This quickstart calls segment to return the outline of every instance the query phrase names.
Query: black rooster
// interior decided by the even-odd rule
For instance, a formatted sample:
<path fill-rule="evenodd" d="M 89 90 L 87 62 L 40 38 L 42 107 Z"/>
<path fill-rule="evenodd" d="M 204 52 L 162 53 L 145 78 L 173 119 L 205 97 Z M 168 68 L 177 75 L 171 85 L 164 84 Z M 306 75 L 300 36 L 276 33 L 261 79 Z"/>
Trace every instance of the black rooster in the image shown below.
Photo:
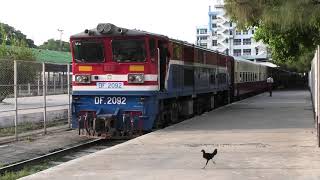
<path fill-rule="evenodd" d="M 201 150 L 202 153 L 203 151 L 203 158 L 207 160 L 206 165 L 202 168 L 204 169 L 207 165 L 210 159 L 211 161 L 212 159 L 212 161 L 215 165 L 215 161 L 214 163 L 213 158 L 217 153 L 217 149 L 215 149 L 213 153 L 206 153 L 205 150 Z"/>

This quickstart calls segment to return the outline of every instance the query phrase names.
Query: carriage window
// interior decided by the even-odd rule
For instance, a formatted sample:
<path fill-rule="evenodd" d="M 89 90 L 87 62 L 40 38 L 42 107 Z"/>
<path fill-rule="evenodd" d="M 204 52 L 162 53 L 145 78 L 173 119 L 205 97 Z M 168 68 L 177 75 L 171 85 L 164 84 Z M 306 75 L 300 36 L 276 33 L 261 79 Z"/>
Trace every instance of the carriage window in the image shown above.
<path fill-rule="evenodd" d="M 260 82 L 261 78 L 261 72 L 259 72 L 259 76 L 258 79 Z"/>
<path fill-rule="evenodd" d="M 211 70 L 210 75 L 210 82 L 211 84 L 215 84 L 216 79 L 215 78 L 215 70 Z"/>
<path fill-rule="evenodd" d="M 247 82 L 248 80 L 248 72 L 245 72 L 245 77 L 244 82 Z"/>
<path fill-rule="evenodd" d="M 113 40 L 112 42 L 112 46 L 113 60 L 119 62 L 144 62 L 146 59 L 145 40 Z"/>
<path fill-rule="evenodd" d="M 242 82 L 246 81 L 245 80 L 245 75 L 243 71 L 242 73 Z"/>
<path fill-rule="evenodd" d="M 77 41 L 73 43 L 74 56 L 74 60 L 77 62 L 86 63 L 94 63 L 103 62 L 104 60 L 104 47 L 103 42 L 97 41 Z"/>

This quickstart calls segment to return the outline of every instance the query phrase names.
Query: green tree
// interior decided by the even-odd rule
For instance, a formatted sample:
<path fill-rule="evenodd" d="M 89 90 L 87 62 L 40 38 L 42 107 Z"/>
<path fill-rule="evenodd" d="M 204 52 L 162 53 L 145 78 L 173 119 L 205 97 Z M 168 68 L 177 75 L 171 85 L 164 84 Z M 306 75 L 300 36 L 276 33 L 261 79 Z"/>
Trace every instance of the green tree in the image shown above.
<path fill-rule="evenodd" d="M 27 42 L 23 40 L 18 39 L 13 36 L 9 36 L 6 31 L 3 25 L 0 25 L 1 42 L 0 51 L 0 102 L 2 102 L 8 95 L 13 93 L 14 75 L 13 60 L 35 61 L 35 57 L 32 51 L 28 46 Z M 29 65 L 31 67 L 23 68 L 23 64 L 19 67 L 23 70 L 18 71 L 18 75 L 19 79 L 18 83 L 20 84 L 33 80 L 37 72 L 35 66 Z M 7 46 L 8 42 L 10 42 L 10 46 Z"/>
<path fill-rule="evenodd" d="M 60 48 L 60 40 L 49 39 L 49 40 L 45 42 L 41 45 L 39 47 L 40 49 L 44 49 L 58 51 L 70 52 L 70 44 L 67 42 L 62 41 L 62 45 Z"/>
<path fill-rule="evenodd" d="M 12 45 L 12 40 L 17 39 L 15 40 L 23 41 L 25 42 L 27 47 L 32 48 L 36 48 L 37 46 L 35 45 L 33 40 L 27 38 L 21 31 L 17 30 L 13 27 L 9 26 L 8 24 L 0 23 L 0 25 L 2 28 L 2 32 L 0 32 L 0 37 L 3 37 L 0 40 L 0 45 L 4 41 L 6 45 Z"/>
<path fill-rule="evenodd" d="M 292 0 L 288 1 L 278 0 L 225 0 L 225 6 L 227 13 L 231 18 L 234 21 L 242 28 L 251 27 L 258 27 L 255 37 L 257 41 L 261 40 L 265 43 L 268 44 L 272 51 L 272 57 L 276 64 L 279 64 L 286 67 L 290 67 L 300 71 L 307 71 L 309 68 L 310 62 L 312 58 L 309 59 L 310 55 L 314 53 L 316 45 L 320 44 L 320 0 Z"/>

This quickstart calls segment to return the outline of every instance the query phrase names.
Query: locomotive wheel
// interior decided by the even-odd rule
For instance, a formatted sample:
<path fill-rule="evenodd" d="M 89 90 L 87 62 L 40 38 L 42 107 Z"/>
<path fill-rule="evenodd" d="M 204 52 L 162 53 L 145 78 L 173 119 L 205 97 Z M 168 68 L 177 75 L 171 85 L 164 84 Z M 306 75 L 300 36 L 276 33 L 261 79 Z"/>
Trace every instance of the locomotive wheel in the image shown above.
<path fill-rule="evenodd" d="M 178 107 L 177 103 L 172 103 L 170 111 L 170 119 L 172 123 L 177 123 L 179 120 L 179 114 Z"/>
<path fill-rule="evenodd" d="M 153 128 L 156 129 L 160 129 L 164 127 L 163 117 L 163 113 L 159 113 L 154 124 Z"/>
<path fill-rule="evenodd" d="M 197 99 L 196 100 L 194 105 L 195 107 L 195 114 L 197 115 L 201 115 L 203 111 L 202 108 L 201 104 L 202 106 L 201 102 L 202 102 L 200 98 L 199 98 Z"/>

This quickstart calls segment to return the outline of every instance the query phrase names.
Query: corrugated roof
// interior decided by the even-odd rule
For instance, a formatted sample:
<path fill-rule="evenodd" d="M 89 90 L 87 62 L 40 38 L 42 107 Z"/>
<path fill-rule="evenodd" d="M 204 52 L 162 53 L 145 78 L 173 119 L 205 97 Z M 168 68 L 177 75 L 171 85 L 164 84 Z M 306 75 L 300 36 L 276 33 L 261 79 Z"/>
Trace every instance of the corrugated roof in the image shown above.
<path fill-rule="evenodd" d="M 72 57 L 70 52 L 54 51 L 50 50 L 38 49 L 32 49 L 36 57 L 36 60 L 39 62 L 45 62 L 62 63 L 70 63 L 72 61 Z"/>

